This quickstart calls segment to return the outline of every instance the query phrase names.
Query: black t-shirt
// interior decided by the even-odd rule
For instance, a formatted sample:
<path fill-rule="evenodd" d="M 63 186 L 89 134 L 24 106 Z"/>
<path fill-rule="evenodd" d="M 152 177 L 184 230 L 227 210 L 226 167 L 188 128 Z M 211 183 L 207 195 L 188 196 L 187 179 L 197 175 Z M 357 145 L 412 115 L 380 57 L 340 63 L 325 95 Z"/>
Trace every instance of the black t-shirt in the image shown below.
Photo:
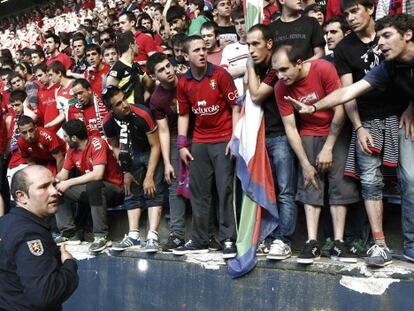
<path fill-rule="evenodd" d="M 138 63 L 133 63 L 131 67 L 120 60 L 118 60 L 111 68 L 108 75 L 120 81 L 119 82 L 118 87 L 125 93 L 127 97 L 130 97 L 133 91 L 134 100 L 134 104 L 145 104 L 144 99 L 144 90 L 143 86 L 141 82 L 141 76 L 144 75 L 144 72 Z"/>
<path fill-rule="evenodd" d="M 279 112 L 274 93 L 273 92 L 263 101 L 262 105 L 264 113 L 265 123 L 265 137 L 268 138 L 285 135 L 285 131 L 281 117 Z M 273 88 L 278 80 L 275 70 L 269 68 L 269 66 L 257 66 L 256 71 L 262 82 L 272 87 Z"/>
<path fill-rule="evenodd" d="M 356 82 L 363 78 L 372 68 L 379 65 L 384 59 L 380 49 L 378 48 L 377 39 L 367 44 L 361 41 L 355 33 L 351 33 L 338 44 L 335 49 L 335 65 L 340 76 L 346 74 L 351 73 L 353 77 L 353 81 Z M 396 91 L 395 85 L 391 85 L 385 90 L 375 89 L 357 98 L 358 110 L 362 121 L 370 120 L 378 118 L 381 119 L 393 115 L 399 115 L 402 106 L 406 106 L 407 99 L 400 96 L 395 97 Z"/>
<path fill-rule="evenodd" d="M 71 71 L 78 74 L 83 74 L 86 69 L 87 69 L 89 65 L 86 59 L 86 57 L 83 58 L 78 60 L 74 60 L 73 64 L 71 68 Z"/>
<path fill-rule="evenodd" d="M 149 109 L 145 106 L 141 105 L 131 106 L 132 111 L 124 121 L 128 123 L 128 127 L 130 135 L 132 149 L 142 152 L 150 150 L 150 146 L 148 141 L 147 134 L 152 132 L 157 128 L 156 124 L 151 114 Z M 121 128 L 119 124 L 120 120 L 117 120 L 112 112 L 105 117 L 104 122 L 104 128 L 105 136 L 109 138 L 119 138 Z"/>
<path fill-rule="evenodd" d="M 293 22 L 284 22 L 279 19 L 271 23 L 269 26 L 274 36 L 274 44 L 278 45 L 285 43 L 291 44 L 297 47 L 300 51 L 301 58 L 304 60 L 308 59 L 314 55 L 314 47 L 323 47 L 325 44 L 324 34 L 322 29 L 314 17 L 302 16 Z"/>

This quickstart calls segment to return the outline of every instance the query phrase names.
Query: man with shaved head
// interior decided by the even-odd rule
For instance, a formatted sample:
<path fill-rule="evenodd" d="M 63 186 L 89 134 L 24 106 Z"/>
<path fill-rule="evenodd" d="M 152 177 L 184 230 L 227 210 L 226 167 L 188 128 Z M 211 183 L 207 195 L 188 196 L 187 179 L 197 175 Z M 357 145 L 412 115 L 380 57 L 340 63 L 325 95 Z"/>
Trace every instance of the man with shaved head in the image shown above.
<path fill-rule="evenodd" d="M 52 310 L 61 310 L 62 303 L 69 298 L 78 286 L 77 264 L 73 257 L 63 246 L 59 249 L 53 240 L 47 224 L 46 219 L 56 213 L 58 208 L 58 193 L 56 189 L 53 175 L 47 168 L 37 165 L 31 165 L 15 173 L 11 183 L 11 193 L 17 205 L 10 213 L 0 219 L 0 280 L 0 309 L 5 310 Z"/>

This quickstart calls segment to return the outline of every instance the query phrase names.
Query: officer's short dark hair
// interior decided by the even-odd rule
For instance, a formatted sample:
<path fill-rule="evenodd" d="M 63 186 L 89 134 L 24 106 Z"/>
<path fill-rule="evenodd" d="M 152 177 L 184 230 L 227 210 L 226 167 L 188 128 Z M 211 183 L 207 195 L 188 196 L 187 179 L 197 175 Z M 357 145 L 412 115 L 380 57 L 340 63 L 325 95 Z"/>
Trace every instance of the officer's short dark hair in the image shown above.
<path fill-rule="evenodd" d="M 72 90 L 75 86 L 80 85 L 85 89 L 89 89 L 91 87 L 89 82 L 86 79 L 82 78 L 78 78 L 80 79 L 76 79 L 73 83 L 72 88 Z"/>
<path fill-rule="evenodd" d="M 202 37 L 199 35 L 190 35 L 192 36 L 188 36 L 183 42 L 183 50 L 186 54 L 187 53 L 189 52 L 190 44 L 194 41 L 201 40 L 203 41 Z"/>
<path fill-rule="evenodd" d="M 87 129 L 83 121 L 82 121 L 78 119 L 74 119 L 67 122 L 62 125 L 62 128 L 66 133 L 69 137 L 75 136 L 80 139 L 83 140 L 88 139 Z"/>
<path fill-rule="evenodd" d="M 111 86 L 106 88 L 105 88 L 102 95 L 102 99 L 105 106 L 110 110 L 111 108 L 111 102 L 110 102 L 113 97 L 120 93 L 123 93 L 123 91 L 119 88 L 115 86 Z"/>
<path fill-rule="evenodd" d="M 21 115 L 23 116 L 20 116 L 17 122 L 17 124 L 20 128 L 20 126 L 24 126 L 28 124 L 32 124 L 36 125 L 35 124 L 34 120 L 30 117 L 25 115 Z"/>
<path fill-rule="evenodd" d="M 23 90 L 15 90 L 10 93 L 10 100 L 9 98 L 10 103 L 12 103 L 18 101 L 24 102 L 27 96 L 26 92 Z"/>
<path fill-rule="evenodd" d="M 12 178 L 11 183 L 10 189 L 12 197 L 13 197 L 14 201 L 18 201 L 17 200 L 16 192 L 20 191 L 28 195 L 29 197 L 29 189 L 30 185 L 28 181 L 28 176 L 25 171 L 25 169 L 21 169 L 14 174 Z"/>
<path fill-rule="evenodd" d="M 168 59 L 166 55 L 158 52 L 153 54 L 148 58 L 147 63 L 147 67 L 148 71 L 150 74 L 154 74 L 155 72 L 155 66 L 160 63 L 167 59 Z"/>

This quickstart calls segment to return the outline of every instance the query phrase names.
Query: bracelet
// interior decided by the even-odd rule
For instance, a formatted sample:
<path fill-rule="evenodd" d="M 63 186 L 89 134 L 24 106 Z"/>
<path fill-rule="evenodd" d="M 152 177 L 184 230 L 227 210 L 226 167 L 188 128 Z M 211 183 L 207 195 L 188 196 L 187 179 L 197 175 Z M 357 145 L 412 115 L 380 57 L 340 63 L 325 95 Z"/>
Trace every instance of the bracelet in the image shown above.
<path fill-rule="evenodd" d="M 361 125 L 359 126 L 355 129 L 355 133 L 357 133 L 358 130 L 364 126 Z"/>
<path fill-rule="evenodd" d="M 189 143 L 186 136 L 182 135 L 178 135 L 177 138 L 176 144 L 177 146 L 177 150 L 179 150 L 183 148 L 187 148 L 189 147 Z"/>
<path fill-rule="evenodd" d="M 317 106 L 316 108 L 315 104 L 310 105 L 314 108 L 314 112 L 313 110 L 312 114 L 316 112 L 317 110 Z"/>

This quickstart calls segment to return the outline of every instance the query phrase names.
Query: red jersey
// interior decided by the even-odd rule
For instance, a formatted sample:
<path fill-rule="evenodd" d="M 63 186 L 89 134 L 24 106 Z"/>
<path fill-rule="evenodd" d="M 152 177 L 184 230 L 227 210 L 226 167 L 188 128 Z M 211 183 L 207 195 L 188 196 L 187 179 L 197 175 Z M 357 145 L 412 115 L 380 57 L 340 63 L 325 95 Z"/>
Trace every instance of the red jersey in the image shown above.
<path fill-rule="evenodd" d="M 238 93 L 231 76 L 226 70 L 218 66 L 208 63 L 206 75 L 200 80 L 194 79 L 190 69 L 186 74 L 180 78 L 177 88 L 178 112 L 181 115 L 189 113 L 191 109 L 195 117 L 195 124 L 193 136 L 193 141 L 197 143 L 209 143 L 229 141 L 232 135 L 232 109 L 238 97 Z"/>
<path fill-rule="evenodd" d="M 3 94 L 2 103 L 2 109 L 5 114 L 14 114 L 14 112 L 10 104 L 10 91 L 6 90 L 7 91 L 3 91 L 2 96 Z"/>
<path fill-rule="evenodd" d="M 103 86 L 103 82 L 106 76 L 110 69 L 110 67 L 106 64 L 105 63 L 102 69 L 102 70 L 95 72 L 91 74 L 88 70 L 85 70 L 84 74 L 85 78 L 89 81 L 92 91 L 100 98 L 102 97 Z"/>
<path fill-rule="evenodd" d="M 21 137 L 18 138 L 18 146 L 20 150 L 22 157 L 26 159 L 30 159 L 37 164 L 44 165 L 56 176 L 57 170 L 56 161 L 53 155 L 61 152 L 64 156 L 66 149 L 66 145 L 64 141 L 60 138 L 53 132 L 47 129 L 40 127 L 38 127 L 36 135 L 37 137 L 37 142 L 33 143 L 29 143 Z"/>
<path fill-rule="evenodd" d="M 56 101 L 56 105 L 58 110 L 64 112 L 66 119 L 68 115 L 68 113 L 69 107 L 77 102 L 77 101 L 72 92 L 73 84 L 72 82 L 67 85 L 68 86 L 62 87 L 64 86 L 59 86 L 55 94 Z"/>
<path fill-rule="evenodd" d="M 79 102 L 69 107 L 68 120 L 78 119 L 82 120 L 85 124 L 88 132 L 88 137 L 104 137 L 103 124 L 104 119 L 108 113 L 107 109 L 100 98 L 98 98 L 94 93 L 93 98 L 93 102 L 90 106 L 85 106 Z"/>
<path fill-rule="evenodd" d="M 93 171 L 93 166 L 103 164 L 106 166 L 103 180 L 121 187 L 123 186 L 123 176 L 120 168 L 114 156 L 112 151 L 106 141 L 98 137 L 91 137 L 89 140 L 85 150 L 82 151 L 71 148 L 67 152 L 64 163 L 64 168 L 71 171 L 75 166 L 81 174 L 84 174 Z"/>
<path fill-rule="evenodd" d="M 303 79 L 288 86 L 283 84 L 281 80 L 278 81 L 274 88 L 276 100 L 281 116 L 291 115 L 295 113 L 295 109 L 292 104 L 286 101 L 283 97 L 289 96 L 300 101 L 305 104 L 312 105 L 333 91 L 341 87 L 341 83 L 335 68 L 330 62 L 323 60 L 315 60 L 310 62 L 311 66 L 308 75 Z M 328 110 L 318 111 L 311 115 L 300 115 L 300 136 L 328 136 L 329 130 L 333 116 L 333 109 Z"/>
<path fill-rule="evenodd" d="M 148 54 L 152 52 L 157 52 L 157 47 L 153 38 L 148 34 L 143 33 L 143 32 L 138 31 L 133 35 L 135 36 L 135 40 L 138 47 L 138 54 L 134 60 L 134 61 L 139 62 L 146 61 L 148 58 Z"/>
<path fill-rule="evenodd" d="M 63 53 L 59 53 L 58 55 L 47 59 L 46 62 L 47 65 L 51 64 L 52 62 L 57 61 L 61 62 L 64 66 L 66 70 L 70 69 L 72 65 L 72 60 L 70 57 Z"/>
<path fill-rule="evenodd" d="M 48 88 L 43 85 L 44 84 L 39 83 L 38 102 L 38 115 L 40 120 L 41 120 L 40 124 L 43 126 L 54 120 L 59 114 L 59 110 L 57 109 L 56 100 L 55 94 L 58 87 L 56 84 L 52 85 Z M 61 128 L 61 123 L 52 127 L 47 128 L 55 133 Z"/>

